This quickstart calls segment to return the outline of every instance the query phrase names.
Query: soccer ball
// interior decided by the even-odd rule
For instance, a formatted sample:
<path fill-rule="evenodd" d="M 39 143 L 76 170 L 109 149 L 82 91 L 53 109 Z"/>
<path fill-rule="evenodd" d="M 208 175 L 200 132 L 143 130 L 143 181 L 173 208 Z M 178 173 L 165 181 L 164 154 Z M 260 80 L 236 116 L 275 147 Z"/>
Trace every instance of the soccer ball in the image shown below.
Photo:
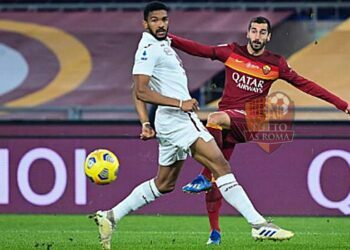
<path fill-rule="evenodd" d="M 85 173 L 90 180 L 96 184 L 101 185 L 109 184 L 110 183 L 117 179 L 117 175 L 119 167 L 119 162 L 117 157 L 111 151 L 104 149 L 97 149 L 88 155 L 85 161 L 84 167 Z"/>

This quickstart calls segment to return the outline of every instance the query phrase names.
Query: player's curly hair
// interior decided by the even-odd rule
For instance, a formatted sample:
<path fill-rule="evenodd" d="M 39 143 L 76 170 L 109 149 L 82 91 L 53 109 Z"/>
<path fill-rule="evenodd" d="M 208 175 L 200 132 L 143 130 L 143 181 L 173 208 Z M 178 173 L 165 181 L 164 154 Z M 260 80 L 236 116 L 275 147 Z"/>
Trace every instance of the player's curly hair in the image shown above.
<path fill-rule="evenodd" d="M 163 3 L 158 1 L 152 1 L 145 6 L 144 11 L 144 19 L 146 22 L 150 12 L 158 10 L 162 10 L 169 11 L 169 7 Z"/>
<path fill-rule="evenodd" d="M 265 24 L 267 24 L 268 27 L 267 28 L 268 33 L 271 33 L 271 26 L 270 22 L 266 17 L 258 16 L 259 17 L 255 17 L 251 19 L 248 27 L 248 31 L 250 30 L 252 23 Z"/>

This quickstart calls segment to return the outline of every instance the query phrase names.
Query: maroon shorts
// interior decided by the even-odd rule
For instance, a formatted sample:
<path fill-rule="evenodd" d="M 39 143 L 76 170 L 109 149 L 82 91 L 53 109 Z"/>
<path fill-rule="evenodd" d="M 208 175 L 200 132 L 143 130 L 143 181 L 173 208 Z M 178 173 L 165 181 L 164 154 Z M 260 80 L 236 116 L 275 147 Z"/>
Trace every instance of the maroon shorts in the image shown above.
<path fill-rule="evenodd" d="M 221 110 L 221 112 L 224 112 L 229 115 L 230 119 L 230 130 L 223 130 L 223 153 L 226 159 L 229 159 L 231 156 L 234 148 L 237 143 L 243 143 L 247 141 L 245 135 L 245 131 L 247 131 L 247 127 L 246 118 L 244 112 L 244 111 L 237 110 L 233 109 L 229 109 L 227 110 Z"/>
<path fill-rule="evenodd" d="M 246 121 L 246 117 L 244 111 L 237 110 L 233 109 L 227 109 L 229 110 L 224 110 L 221 112 L 225 112 L 230 118 L 230 129 L 225 136 L 228 137 L 225 139 L 229 140 L 234 143 L 241 143 L 246 142 L 245 132 L 248 130 Z"/>

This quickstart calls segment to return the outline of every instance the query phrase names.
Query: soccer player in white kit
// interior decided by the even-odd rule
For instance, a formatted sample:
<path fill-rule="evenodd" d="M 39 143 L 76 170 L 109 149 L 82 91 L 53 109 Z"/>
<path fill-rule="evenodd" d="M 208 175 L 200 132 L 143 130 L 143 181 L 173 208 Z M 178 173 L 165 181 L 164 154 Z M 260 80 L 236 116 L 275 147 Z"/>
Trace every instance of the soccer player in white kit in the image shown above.
<path fill-rule="evenodd" d="M 202 124 L 195 113 L 198 108 L 198 102 L 190 96 L 188 88 L 187 78 L 179 57 L 171 47 L 171 40 L 167 37 L 168 25 L 167 6 L 160 2 L 151 2 L 145 6 L 143 24 L 145 28 L 135 56 L 135 61 L 133 69 L 133 77 L 134 83 L 133 96 L 135 104 L 142 126 L 141 139 L 145 140 L 155 137 L 155 132 L 149 123 L 146 102 L 158 105 L 155 122 L 155 127 L 159 144 L 159 166 L 157 176 L 139 185 L 123 200 L 110 210 L 106 211 L 98 211 L 94 216 L 96 222 L 99 227 L 100 241 L 104 249 L 110 249 L 113 232 L 119 220 L 129 213 L 136 210 L 160 197 L 164 194 L 173 191 L 180 171 L 186 158 L 190 155 L 197 161 L 211 170 L 222 195 L 227 202 L 239 211 L 252 226 L 252 236 L 256 239 L 268 239 L 279 240 L 290 239 L 294 234 L 289 231 L 282 229 L 267 221 L 257 212 L 243 189 L 238 183 L 233 175 L 229 164 L 224 157 L 210 134 Z"/>

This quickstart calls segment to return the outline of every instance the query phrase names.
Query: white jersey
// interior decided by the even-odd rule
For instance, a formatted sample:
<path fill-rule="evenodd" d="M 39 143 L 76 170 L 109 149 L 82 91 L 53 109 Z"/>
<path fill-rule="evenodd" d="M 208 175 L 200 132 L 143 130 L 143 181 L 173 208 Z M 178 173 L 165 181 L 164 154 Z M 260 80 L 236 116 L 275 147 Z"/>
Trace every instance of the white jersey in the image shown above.
<path fill-rule="evenodd" d="M 150 83 L 150 88 L 164 96 L 184 100 L 191 99 L 188 88 L 188 82 L 185 70 L 182 66 L 181 60 L 171 46 L 171 41 L 168 39 L 160 41 L 155 38 L 148 32 L 144 32 L 138 46 L 137 52 L 136 52 L 132 75 L 140 74 L 151 76 Z"/>
<path fill-rule="evenodd" d="M 151 76 L 149 86 L 155 91 L 164 96 L 182 100 L 187 100 L 191 99 L 188 88 L 188 83 L 186 74 L 180 59 L 176 53 L 171 47 L 171 41 L 168 39 L 160 41 L 154 38 L 150 33 L 144 32 L 135 56 L 135 61 L 133 69 L 133 75 L 146 75 Z M 206 141 L 212 140 L 212 136 L 207 131 L 194 112 L 184 112 L 178 107 L 163 106 L 159 105 L 157 109 L 155 120 L 155 126 L 157 133 L 157 137 L 159 141 L 159 164 L 163 166 L 171 166 L 175 161 L 184 160 L 190 153 L 190 147 L 198 138 L 202 138 Z"/>

